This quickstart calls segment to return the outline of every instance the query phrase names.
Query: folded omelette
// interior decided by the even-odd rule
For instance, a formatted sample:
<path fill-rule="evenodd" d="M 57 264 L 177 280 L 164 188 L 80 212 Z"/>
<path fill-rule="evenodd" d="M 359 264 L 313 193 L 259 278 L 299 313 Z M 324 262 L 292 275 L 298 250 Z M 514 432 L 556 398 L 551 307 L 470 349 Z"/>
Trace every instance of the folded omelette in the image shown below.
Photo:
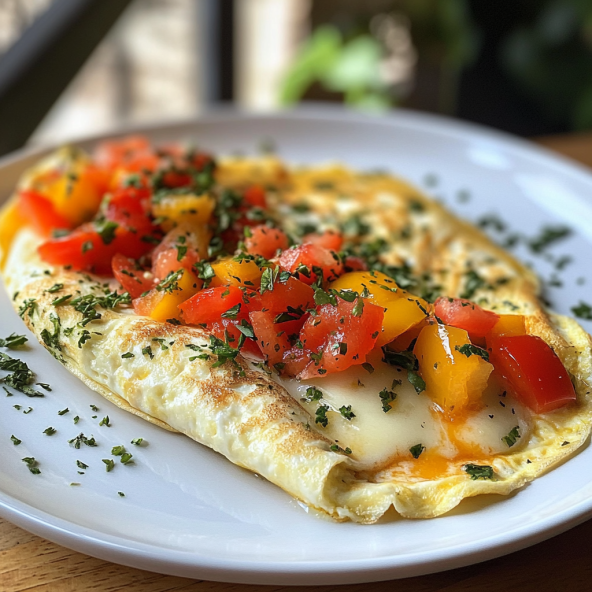
<path fill-rule="evenodd" d="M 292 169 L 273 156 L 220 158 L 182 146 L 153 147 L 137 136 L 100 145 L 92 156 L 64 147 L 27 172 L 2 212 L 0 230 L 2 276 L 16 311 L 54 357 L 83 382 L 116 405 L 163 428 L 182 433 L 265 478 L 304 503 L 338 520 L 374 523 L 392 506 L 405 518 L 429 518 L 448 512 L 466 497 L 490 493 L 508 495 L 578 450 L 589 436 L 592 416 L 592 353 L 590 336 L 572 319 L 547 311 L 540 301 L 536 275 L 474 228 L 406 183 L 383 173 L 358 173 L 338 165 Z"/>

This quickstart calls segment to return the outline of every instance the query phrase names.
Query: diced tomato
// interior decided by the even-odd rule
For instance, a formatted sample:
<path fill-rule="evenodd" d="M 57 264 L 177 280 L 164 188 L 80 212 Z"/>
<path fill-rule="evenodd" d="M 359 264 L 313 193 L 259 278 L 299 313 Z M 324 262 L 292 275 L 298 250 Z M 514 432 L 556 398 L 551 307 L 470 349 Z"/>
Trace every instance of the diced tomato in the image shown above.
<path fill-rule="evenodd" d="M 120 167 L 126 168 L 128 170 L 141 170 L 141 168 L 136 169 L 136 165 L 140 163 L 141 159 L 148 156 L 154 158 L 148 139 L 143 136 L 135 135 L 137 136 L 129 136 L 119 140 L 108 141 L 100 143 L 95 152 L 95 160 L 101 166 L 108 169 L 114 169 Z M 129 167 L 130 163 L 134 166 Z"/>
<path fill-rule="evenodd" d="M 271 312 L 267 312 L 258 311 L 250 313 L 249 317 L 257 339 L 257 343 L 262 352 L 266 357 L 270 365 L 274 365 L 282 362 L 284 353 L 291 348 L 288 330 L 285 326 L 289 323 L 274 323 L 277 314 Z"/>
<path fill-rule="evenodd" d="M 287 312 L 289 307 L 295 310 L 299 308 L 303 311 L 314 306 L 314 292 L 311 287 L 293 277 L 289 277 L 286 282 L 275 281 L 272 290 L 268 290 L 261 294 L 257 292 L 248 294 L 248 301 L 247 306 L 249 310 L 254 311 L 264 310 L 272 312 L 276 314 L 283 312 Z"/>
<path fill-rule="evenodd" d="M 300 373 L 299 378 L 312 378 L 345 370 L 351 366 L 364 363 L 367 355 L 374 347 L 381 330 L 384 313 L 383 308 L 365 301 L 361 311 L 357 299 L 353 302 L 348 302 L 338 298 L 337 305 L 327 304 L 318 308 L 318 314 L 307 319 L 300 334 L 300 338 L 304 351 L 308 353 L 309 361 L 304 370 Z"/>
<path fill-rule="evenodd" d="M 42 260 L 52 265 L 71 266 L 74 270 L 95 272 L 100 275 L 112 275 L 111 261 L 117 252 L 136 260 L 153 247 L 143 240 L 140 235 L 121 227 L 115 229 L 113 238 L 107 245 L 93 224 L 84 224 L 67 236 L 51 239 L 41 244 L 38 248 L 38 252 Z"/>
<path fill-rule="evenodd" d="M 159 250 L 158 254 L 153 255 L 152 274 L 160 280 L 166 278 L 169 273 L 183 268 L 191 271 L 193 267 L 199 260 L 199 254 L 193 249 L 188 248 L 184 255 L 178 248 L 172 247 L 163 250 Z"/>
<path fill-rule="evenodd" d="M 265 190 L 261 186 L 257 185 L 253 185 L 245 190 L 243 197 L 246 204 L 252 207 L 259 207 L 266 210 L 267 206 L 265 192 Z"/>
<path fill-rule="evenodd" d="M 361 257 L 353 256 L 346 256 L 344 263 L 344 272 L 361 271 L 367 271 L 368 267 L 365 261 Z"/>
<path fill-rule="evenodd" d="M 250 228 L 250 235 L 245 240 L 246 251 L 250 254 L 255 255 L 259 255 L 267 259 L 270 259 L 275 256 L 278 250 L 282 251 L 288 248 L 289 244 L 288 237 L 282 230 L 275 228 L 271 228 L 265 225 L 260 225 Z"/>
<path fill-rule="evenodd" d="M 152 289 L 155 284 L 155 279 L 152 273 L 137 268 L 136 262 L 132 259 L 128 258 L 123 255 L 118 253 L 112 258 L 112 265 L 113 275 L 127 292 L 131 295 L 132 299 L 138 298 L 144 293 Z"/>
<path fill-rule="evenodd" d="M 297 247 L 284 251 L 280 257 L 279 261 L 281 266 L 295 275 L 301 281 L 309 285 L 315 282 L 317 278 L 317 274 L 313 271 L 313 267 L 317 267 L 323 270 L 323 277 L 325 281 L 331 281 L 336 279 L 343 271 L 343 266 L 335 254 L 328 250 L 320 246 L 311 244 L 304 244 Z"/>
<path fill-rule="evenodd" d="M 207 324 L 206 331 L 218 338 L 228 343 L 231 347 L 240 349 L 242 355 L 246 355 L 251 358 L 262 359 L 261 351 L 255 341 L 250 338 L 244 338 L 243 345 L 239 348 L 238 346 L 244 335 L 237 326 L 248 326 L 248 317 L 245 313 L 240 312 L 235 319 L 223 318 L 219 318 L 217 321 Z"/>
<path fill-rule="evenodd" d="M 135 314 L 149 317 L 151 313 L 162 300 L 164 296 L 163 292 L 152 289 L 149 293 L 143 296 L 139 296 L 134 299 L 132 303 Z"/>
<path fill-rule="evenodd" d="M 337 251 L 341 250 L 343 243 L 343 236 L 339 232 L 332 230 L 328 230 L 321 234 L 317 233 L 312 233 L 304 236 L 301 243 L 305 244 L 308 243 L 317 245 L 329 250 L 337 252 Z"/>
<path fill-rule="evenodd" d="M 310 352 L 297 347 L 292 347 L 284 353 L 282 361 L 284 367 L 281 373 L 290 376 L 299 376 L 305 369 L 310 362 Z"/>
<path fill-rule="evenodd" d="M 116 189 L 109 198 L 106 206 L 105 217 L 109 220 L 113 221 L 129 229 L 134 230 L 140 233 L 146 233 L 152 230 L 152 222 L 149 215 L 151 193 L 149 189 L 143 188 L 128 187 Z"/>
<path fill-rule="evenodd" d="M 188 174 L 182 172 L 172 171 L 168 171 L 163 174 L 162 184 L 170 188 L 175 188 L 187 186 L 191 185 L 192 181 L 192 177 Z"/>
<path fill-rule="evenodd" d="M 67 219 L 59 214 L 52 202 L 41 194 L 35 191 L 21 191 L 19 195 L 18 208 L 21 215 L 33 228 L 36 232 L 42 236 L 47 237 L 51 236 L 53 230 L 60 229 L 69 229 L 72 225 Z"/>
<path fill-rule="evenodd" d="M 567 404 L 576 401 L 576 394 L 568 373 L 559 358 L 547 343 L 537 336 L 528 335 L 506 336 L 494 338 L 488 348 L 490 352 L 490 360 L 496 371 L 508 385 L 515 396 L 536 413 L 546 413 L 562 407 Z"/>
<path fill-rule="evenodd" d="M 467 331 L 472 339 L 478 338 L 482 338 L 492 329 L 499 319 L 499 315 L 493 312 L 485 310 L 478 305 L 468 300 L 440 297 L 435 301 L 435 315 L 442 320 L 444 324 L 456 327 Z"/>
<path fill-rule="evenodd" d="M 222 314 L 240 303 L 243 308 L 243 295 L 241 290 L 234 286 L 209 288 L 202 290 L 178 306 L 183 312 L 184 320 L 190 324 L 205 324 L 220 321 Z"/>

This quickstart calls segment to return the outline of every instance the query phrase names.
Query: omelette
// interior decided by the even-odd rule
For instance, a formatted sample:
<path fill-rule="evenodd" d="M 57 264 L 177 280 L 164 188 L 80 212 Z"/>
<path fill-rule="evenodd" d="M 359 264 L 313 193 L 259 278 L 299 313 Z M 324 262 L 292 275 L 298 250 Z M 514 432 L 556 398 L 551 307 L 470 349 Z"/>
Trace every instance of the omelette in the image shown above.
<path fill-rule="evenodd" d="M 572 319 L 549 312 L 540 302 L 538 277 L 476 229 L 403 181 L 384 173 L 355 172 L 339 165 L 293 169 L 274 156 L 219 158 L 178 144 L 153 148 L 143 137 L 132 137 L 99 145 L 92 155 L 66 147 L 47 157 L 25 174 L 0 216 L 0 262 L 4 284 L 20 317 L 52 355 L 81 381 L 119 407 L 165 429 L 180 432 L 272 482 L 302 502 L 338 520 L 374 523 L 392 506 L 404 518 L 433 518 L 450 510 L 467 497 L 493 493 L 505 495 L 520 488 L 579 449 L 591 433 L 592 338 Z"/>

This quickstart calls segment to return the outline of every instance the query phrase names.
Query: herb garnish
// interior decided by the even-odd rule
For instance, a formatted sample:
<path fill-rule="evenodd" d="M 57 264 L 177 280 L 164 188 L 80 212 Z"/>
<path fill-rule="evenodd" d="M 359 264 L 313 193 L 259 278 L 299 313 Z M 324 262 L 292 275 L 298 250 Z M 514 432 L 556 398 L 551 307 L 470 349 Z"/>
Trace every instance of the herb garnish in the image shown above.
<path fill-rule="evenodd" d="M 15 349 L 25 344 L 29 339 L 24 335 L 18 335 L 13 333 L 6 338 L 0 338 L 0 347 L 6 347 L 10 349 Z"/>
<path fill-rule="evenodd" d="M 425 449 L 425 447 L 420 443 L 413 446 L 409 449 L 409 451 L 412 455 L 414 459 L 418 459 L 419 457 Z"/>
<path fill-rule="evenodd" d="M 386 388 L 379 392 L 379 396 L 381 400 L 382 404 L 382 410 L 386 413 L 392 409 L 391 403 L 395 401 L 397 394 L 393 391 Z"/>
<path fill-rule="evenodd" d="M 426 389 L 426 383 L 420 375 L 414 371 L 408 369 L 408 380 L 418 394 L 422 392 Z"/>
<path fill-rule="evenodd" d="M 26 463 L 30 472 L 33 474 L 40 474 L 41 472 L 39 468 L 38 469 L 38 464 L 39 464 L 34 457 L 26 457 L 21 460 Z"/>
<path fill-rule="evenodd" d="M 467 464 L 462 467 L 465 471 L 471 478 L 473 480 L 483 479 L 484 480 L 489 479 L 493 479 L 494 475 L 493 467 L 485 465 Z"/>
<path fill-rule="evenodd" d="M 0 352 L 0 370 L 10 372 L 7 376 L 0 378 L 0 383 L 3 383 L 30 397 L 43 397 L 43 394 L 29 386 L 34 380 L 34 373 L 30 369 L 25 362 Z"/>
<path fill-rule="evenodd" d="M 571 310 L 575 316 L 584 320 L 592 320 L 592 306 L 582 301 L 580 301 L 579 305 L 571 308 Z"/>
<path fill-rule="evenodd" d="M 323 427 L 327 427 L 328 423 L 328 419 L 326 415 L 327 411 L 329 410 L 329 406 L 325 405 L 320 405 L 317 409 L 315 415 L 315 423 L 320 423 Z"/>
<path fill-rule="evenodd" d="M 512 447 L 521 436 L 520 435 L 519 430 L 519 426 L 515 426 L 509 433 L 508 435 L 503 437 L 502 440 L 503 441 L 509 446 L 507 447 Z"/>
<path fill-rule="evenodd" d="M 68 441 L 68 443 L 73 445 L 75 449 L 80 449 L 82 444 L 91 447 L 96 447 L 97 445 L 96 441 L 95 441 L 94 437 L 88 438 L 82 433 Z"/>
<path fill-rule="evenodd" d="M 472 355 L 477 355 L 484 359 L 487 362 L 489 362 L 489 352 L 479 347 L 469 343 L 468 343 L 461 346 L 457 345 L 455 346 L 455 350 L 464 355 L 468 358 Z"/>
<path fill-rule="evenodd" d="M 351 405 L 343 405 L 343 406 L 339 408 L 339 410 L 341 414 L 346 420 L 351 421 L 356 415 L 352 412 L 351 407 Z"/>

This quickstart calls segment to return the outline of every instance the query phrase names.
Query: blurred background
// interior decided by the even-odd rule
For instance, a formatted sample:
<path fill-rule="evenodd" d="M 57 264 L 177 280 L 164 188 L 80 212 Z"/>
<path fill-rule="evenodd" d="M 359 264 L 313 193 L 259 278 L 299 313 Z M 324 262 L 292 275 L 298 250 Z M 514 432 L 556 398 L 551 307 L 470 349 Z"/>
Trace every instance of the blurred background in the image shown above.
<path fill-rule="evenodd" d="M 0 154 L 26 143 L 56 142 L 137 123 L 188 118 L 221 99 L 251 110 L 269 110 L 289 107 L 304 101 L 331 101 L 369 112 L 379 113 L 401 107 L 440 113 L 492 126 L 526 137 L 592 130 L 592 0 L 0 0 Z"/>

